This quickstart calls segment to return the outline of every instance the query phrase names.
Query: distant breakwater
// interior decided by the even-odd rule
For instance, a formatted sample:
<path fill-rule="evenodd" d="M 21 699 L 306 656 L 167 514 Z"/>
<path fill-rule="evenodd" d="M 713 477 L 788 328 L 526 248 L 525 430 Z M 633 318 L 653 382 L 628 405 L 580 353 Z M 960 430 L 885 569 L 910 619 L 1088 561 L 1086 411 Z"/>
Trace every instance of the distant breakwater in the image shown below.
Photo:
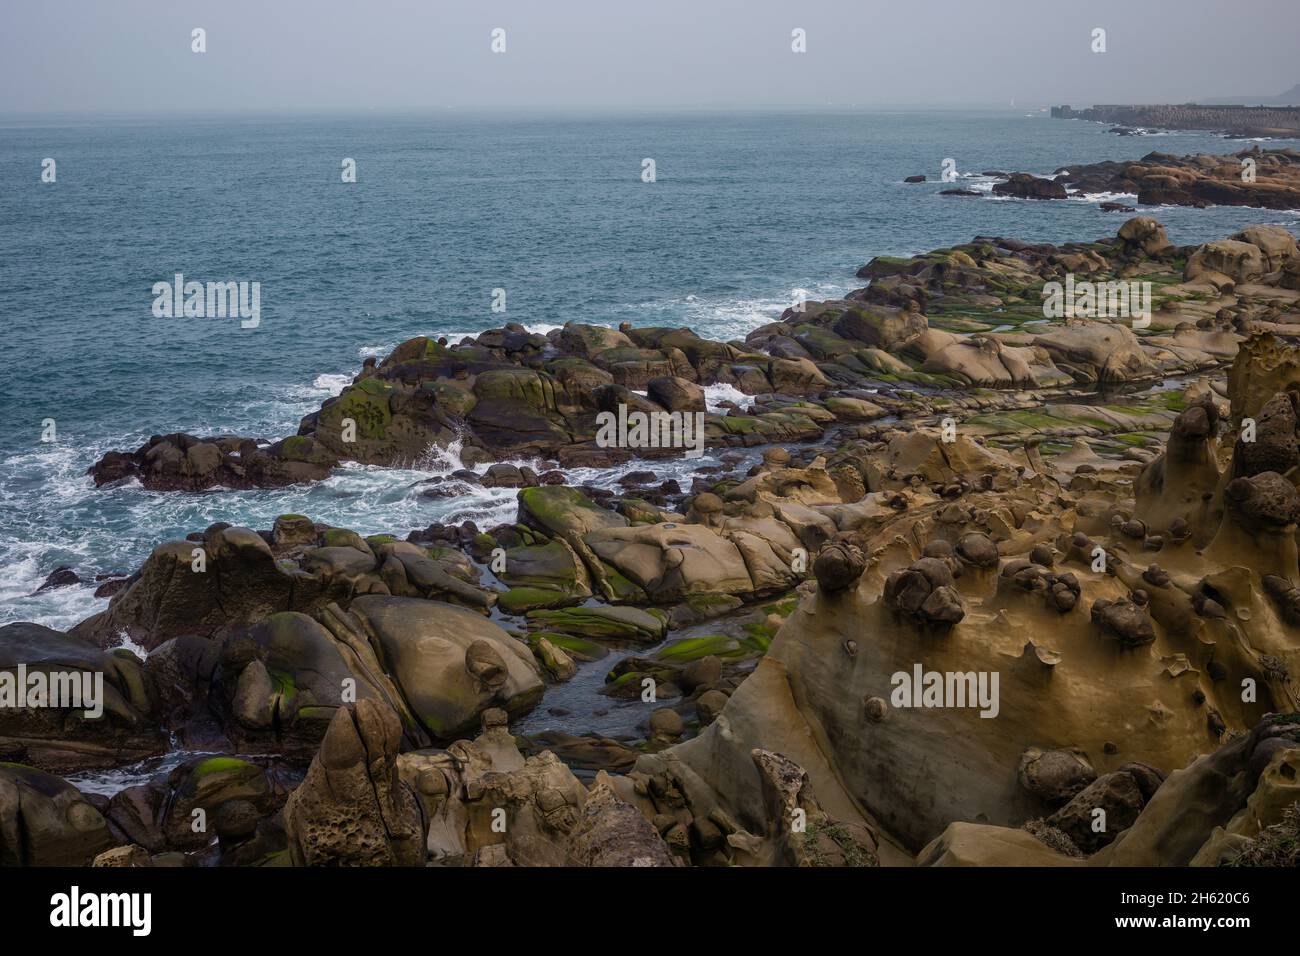
<path fill-rule="evenodd" d="M 1300 134 L 1300 107 L 1232 106 L 1202 106 L 1194 104 L 1177 105 L 1099 105 L 1077 111 L 1067 105 L 1051 108 L 1052 118 L 1089 120 L 1131 126 L 1158 127 L 1168 129 L 1199 129 L 1220 130 L 1238 135 L 1261 134 L 1282 131 Z"/>

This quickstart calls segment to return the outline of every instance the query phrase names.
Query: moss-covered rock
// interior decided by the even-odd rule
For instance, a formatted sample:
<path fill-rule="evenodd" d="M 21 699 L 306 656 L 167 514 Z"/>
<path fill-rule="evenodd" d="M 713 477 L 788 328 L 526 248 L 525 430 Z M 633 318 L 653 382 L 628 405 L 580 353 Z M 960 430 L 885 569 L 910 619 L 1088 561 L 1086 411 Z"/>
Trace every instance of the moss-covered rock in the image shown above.
<path fill-rule="evenodd" d="M 600 640 L 614 640 L 641 643 L 656 643 L 665 636 L 667 629 L 665 617 L 636 608 L 621 606 L 611 607 L 603 606 L 531 611 L 527 616 L 530 626 L 540 629 Z"/>
<path fill-rule="evenodd" d="M 570 657 L 583 662 L 599 660 L 609 654 L 609 649 L 598 642 L 555 631 L 538 630 L 527 633 L 526 639 L 530 645 L 535 647 L 542 638 L 548 640 L 554 645 L 564 650 Z"/>
<path fill-rule="evenodd" d="M 350 529 L 330 527 L 320 534 L 321 547 L 328 547 L 351 548 L 374 556 L 369 544 L 358 534 Z"/>
<path fill-rule="evenodd" d="M 197 759 L 172 771 L 169 781 L 173 791 L 161 826 L 169 846 L 179 849 L 196 849 L 207 844 L 214 834 L 217 812 L 222 805 L 233 800 L 246 800 L 264 812 L 273 812 L 282 804 L 286 794 L 270 780 L 265 768 L 255 763 L 232 755 Z"/>
<path fill-rule="evenodd" d="M 754 653 L 753 649 L 745 647 L 736 637 L 722 634 L 715 634 L 681 639 L 669 644 L 654 655 L 656 659 L 672 663 L 684 664 L 710 655 L 721 658 L 736 658 L 750 656 Z"/>
<path fill-rule="evenodd" d="M 560 608 L 578 603 L 581 598 L 556 589 L 541 587 L 530 587 L 522 586 L 513 588 L 499 596 L 497 606 L 504 614 L 518 616 L 533 610 Z"/>
<path fill-rule="evenodd" d="M 432 394 L 435 404 L 449 414 L 459 418 L 465 418 L 472 410 L 478 399 L 472 392 L 450 383 L 440 381 L 423 384 L 423 388 Z"/>
<path fill-rule="evenodd" d="M 318 429 L 336 430 L 341 434 L 346 419 L 356 422 L 356 437 L 379 441 L 387 437 L 387 429 L 392 420 L 389 398 L 394 387 L 374 378 L 364 380 L 344 390 L 334 404 L 322 410 Z"/>
<path fill-rule="evenodd" d="M 581 598 L 591 595 L 590 579 L 582 560 L 562 538 L 556 538 L 544 544 L 508 549 L 505 556 L 504 568 L 497 573 L 498 578 L 514 589 L 543 589 L 557 592 L 566 597 Z"/>
<path fill-rule="evenodd" d="M 575 488 L 557 485 L 522 489 L 518 496 L 520 521 L 529 527 L 540 530 L 551 536 L 559 535 L 568 538 L 574 535 L 583 535 L 599 528 L 628 526 L 627 518 L 600 507 Z"/>
<path fill-rule="evenodd" d="M 0 677 L 9 693 L 0 693 L 0 752 L 20 756 L 23 762 L 42 770 L 61 773 L 139 760 L 166 751 L 167 737 L 157 726 L 155 702 L 139 658 L 125 649 L 105 651 L 86 640 L 32 623 L 22 622 L 0 626 Z M 55 696 L 60 688 L 75 695 L 67 700 L 49 699 L 36 703 L 36 692 Z M 14 692 L 25 670 L 28 695 L 25 707 Z M 30 683 L 39 677 L 46 685 L 40 692 Z"/>

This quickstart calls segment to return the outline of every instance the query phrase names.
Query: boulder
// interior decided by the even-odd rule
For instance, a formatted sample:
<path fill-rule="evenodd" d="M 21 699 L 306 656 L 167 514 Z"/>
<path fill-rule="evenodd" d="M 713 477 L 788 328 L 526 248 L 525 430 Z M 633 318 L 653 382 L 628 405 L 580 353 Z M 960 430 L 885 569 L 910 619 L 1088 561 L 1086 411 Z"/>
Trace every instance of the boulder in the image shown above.
<path fill-rule="evenodd" d="M 1067 198 L 1067 192 L 1063 185 L 1053 180 L 1039 178 L 1026 173 L 1013 173 L 1005 182 L 997 183 L 993 186 L 993 194 L 1025 199 L 1035 199 L 1042 200 Z"/>
<path fill-rule="evenodd" d="M 356 655 L 317 620 L 296 611 L 273 614 L 246 630 L 229 636 L 220 644 L 220 685 L 224 691 L 221 708 L 227 715 L 227 730 L 245 753 L 266 749 L 306 757 L 314 752 L 338 708 L 344 706 L 344 695 L 353 691 L 357 699 L 382 696 L 382 690 L 366 678 L 367 669 L 356 663 Z"/>
<path fill-rule="evenodd" d="M 1114 840 L 1117 835 L 1135 822 L 1146 802 L 1141 789 L 1133 774 L 1121 770 L 1098 777 L 1072 797 L 1068 803 L 1045 820 L 1047 824 L 1065 833 L 1075 845 L 1086 854 L 1092 853 Z"/>
<path fill-rule="evenodd" d="M 1276 394 L 1261 407 L 1256 416 L 1254 441 L 1248 442 L 1239 437 L 1233 451 L 1233 477 L 1251 477 L 1264 472 L 1283 474 L 1300 463 L 1300 415 L 1297 411 L 1300 399 L 1294 391 Z"/>
<path fill-rule="evenodd" d="M 1274 272 L 1283 268 L 1289 261 L 1300 255 L 1295 236 L 1282 226 L 1272 225 L 1253 225 L 1235 234 L 1229 239 L 1252 245 L 1259 249 L 1263 260 L 1264 272 Z"/>
<path fill-rule="evenodd" d="M 515 718 L 532 710 L 541 699 L 545 687 L 530 650 L 496 624 L 467 609 L 434 601 L 365 595 L 355 600 L 336 625 L 350 646 L 366 640 L 385 674 L 389 676 L 401 700 L 396 710 L 435 740 L 451 740 L 479 724 L 482 713 L 491 708 L 500 708 Z"/>
<path fill-rule="evenodd" d="M 1184 273 L 1186 280 L 1191 281 L 1205 274 L 1214 273 L 1225 275 L 1236 282 L 1245 283 L 1259 279 L 1266 270 L 1264 254 L 1259 247 L 1250 243 L 1234 240 L 1216 240 L 1203 245 L 1189 256 Z"/>
<path fill-rule="evenodd" d="M 218 821 L 238 808 L 225 809 L 234 804 L 246 804 L 254 810 L 252 829 L 256 829 L 257 819 L 275 814 L 283 807 L 290 788 L 276 775 L 257 763 L 237 757 L 219 756 L 191 760 L 173 770 L 167 778 L 168 785 L 159 799 L 152 821 L 145 815 L 132 820 L 121 802 L 110 802 L 110 819 L 117 824 L 124 820 L 129 821 L 125 828 L 141 842 L 157 850 L 148 834 L 154 823 L 167 848 L 193 851 L 204 847 L 219 830 Z M 136 828 L 144 825 L 144 832 Z"/>
<path fill-rule="evenodd" d="M 1126 221 L 1119 229 L 1117 235 L 1126 248 L 1134 253 L 1146 258 L 1156 257 L 1170 250 L 1173 246 L 1168 239 L 1163 225 L 1151 216 L 1136 216 Z"/>
<path fill-rule="evenodd" d="M 835 542 L 827 545 L 820 550 L 814 562 L 813 570 L 820 589 L 825 593 L 830 594 L 845 590 L 858 582 L 866 567 L 866 560 L 860 548 L 848 542 Z"/>
<path fill-rule="evenodd" d="M 1021 756 L 1018 772 L 1019 781 L 1026 790 L 1047 803 L 1059 804 L 1069 800 L 1095 780 L 1098 774 L 1084 753 L 1075 748 L 1043 750 L 1039 748 L 1030 748 Z"/>
<path fill-rule="evenodd" d="M 658 604 L 678 601 L 691 594 L 738 594 L 754 592 L 755 587 L 744 556 L 736 544 L 701 525 L 661 523 L 654 525 L 604 529 L 590 532 L 583 537 L 586 544 L 597 557 L 640 588 Z"/>
<path fill-rule="evenodd" d="M 652 379 L 647 384 L 647 398 L 671 412 L 706 412 L 705 392 L 699 385 L 685 379 L 669 376 Z"/>
<path fill-rule="evenodd" d="M 72 867 L 89 865 L 97 855 L 114 845 L 115 841 L 102 815 L 75 787 L 58 777 L 33 768 L 11 763 L 0 763 L 0 866 L 39 866 Z"/>
<path fill-rule="evenodd" d="M 259 534 L 247 528 L 225 527 L 208 534 L 203 542 L 173 541 L 156 547 L 142 567 L 135 582 L 112 598 L 108 608 L 77 625 L 73 632 L 104 644 L 115 639 L 124 631 L 149 651 L 178 634 L 193 633 L 212 636 L 252 623 L 278 611 L 309 609 L 324 597 L 321 580 L 295 568 L 291 571 L 280 565 L 270 546 Z"/>
<path fill-rule="evenodd" d="M 382 703 L 365 699 L 349 707 L 337 710 L 301 785 L 290 795 L 283 813 L 291 860 L 297 866 L 417 866 L 425 861 L 419 810 L 413 795 L 399 778 L 396 760 L 403 732 L 396 714 Z"/>
<path fill-rule="evenodd" d="M 594 867 L 667 867 L 676 865 L 671 852 L 651 823 L 633 807 L 619 798 L 606 780 L 599 780 L 586 796 L 571 838 L 572 844 L 571 854 L 576 865 Z"/>
<path fill-rule="evenodd" d="M 905 569 L 893 572 L 886 580 L 884 594 L 886 603 L 898 611 L 910 616 L 922 625 L 946 628 L 960 622 L 966 613 L 960 594 L 956 591 L 951 570 L 939 559 L 921 558 Z"/>
<path fill-rule="evenodd" d="M 1155 630 L 1148 611 L 1142 606 L 1130 599 L 1121 599 L 1114 601 L 1099 599 L 1092 606 L 1090 614 L 1094 623 L 1098 625 L 1104 634 L 1114 638 L 1123 646 L 1134 647 L 1155 641 Z"/>
<path fill-rule="evenodd" d="M 168 745 L 166 737 L 154 724 L 154 703 L 141 661 L 127 649 L 105 651 L 86 640 L 29 622 L 0 625 L 0 752 L 21 754 L 24 762 L 36 768 L 58 772 L 128 763 L 164 752 Z"/>
<path fill-rule="evenodd" d="M 855 303 L 837 318 L 832 327 L 836 334 L 844 338 L 863 343 L 870 348 L 882 350 L 887 353 L 928 328 L 927 318 L 919 312 L 873 304 Z"/>

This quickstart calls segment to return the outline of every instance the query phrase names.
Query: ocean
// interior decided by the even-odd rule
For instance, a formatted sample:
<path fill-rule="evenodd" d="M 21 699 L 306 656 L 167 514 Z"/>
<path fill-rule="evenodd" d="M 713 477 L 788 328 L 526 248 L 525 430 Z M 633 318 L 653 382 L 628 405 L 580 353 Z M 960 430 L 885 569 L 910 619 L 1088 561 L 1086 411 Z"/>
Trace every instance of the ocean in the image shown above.
<path fill-rule="evenodd" d="M 689 326 L 708 338 L 738 338 L 775 317 L 798 296 L 832 298 L 862 285 L 853 272 L 874 255 L 910 255 L 988 234 L 1059 243 L 1111 235 L 1127 217 L 1098 210 L 1102 197 L 1047 202 L 938 196 L 953 184 L 988 191 L 987 169 L 1051 174 L 1060 165 L 1164 153 L 1231 152 L 1249 145 L 1201 132 L 1119 138 L 1102 126 L 1011 108 L 1001 110 L 651 115 L 408 115 L 163 118 L 0 117 L 0 296 L 5 360 L 0 392 L 0 623 L 25 619 L 64 629 L 105 606 L 89 586 L 36 591 L 53 568 L 69 564 L 88 582 L 97 574 L 134 571 L 155 545 L 220 520 L 268 529 L 276 515 L 293 511 L 365 533 L 395 532 L 471 517 L 485 527 L 513 517 L 515 493 L 502 488 L 448 501 L 422 498 L 415 483 L 460 466 L 454 448 L 402 471 L 348 465 L 320 485 L 272 490 L 153 494 L 135 485 L 96 490 L 84 472 L 105 450 L 135 448 L 152 434 L 178 431 L 280 437 L 349 381 L 364 361 L 417 334 L 459 336 L 517 321 L 540 332 L 567 322 Z M 260 325 L 242 329 L 237 318 L 155 318 L 152 287 L 179 272 L 195 280 L 260 282 Z M 1252 209 L 1149 208 L 1179 244 L 1220 238 L 1251 223 L 1277 223 L 1300 232 L 1300 214 Z M 959 183 L 938 183 L 944 158 L 955 159 Z M 44 158 L 56 160 L 56 182 L 40 181 Z M 356 160 L 356 183 L 342 182 L 343 160 Z M 655 182 L 643 182 L 644 159 L 654 159 Z M 505 313 L 491 310 L 497 289 L 505 289 Z M 901 182 L 914 173 L 936 180 L 919 186 Z"/>

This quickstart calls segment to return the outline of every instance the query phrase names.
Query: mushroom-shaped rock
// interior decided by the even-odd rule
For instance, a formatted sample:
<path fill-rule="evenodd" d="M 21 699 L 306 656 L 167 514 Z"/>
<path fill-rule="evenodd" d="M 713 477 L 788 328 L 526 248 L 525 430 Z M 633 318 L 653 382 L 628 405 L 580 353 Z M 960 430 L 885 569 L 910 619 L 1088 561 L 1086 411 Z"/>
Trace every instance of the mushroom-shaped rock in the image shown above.
<path fill-rule="evenodd" d="M 1224 489 L 1224 515 L 1214 538 L 1205 552 L 1205 560 L 1212 565 L 1251 568 L 1261 574 L 1276 574 L 1290 578 L 1296 573 L 1297 551 L 1295 524 L 1300 518 L 1300 495 L 1290 481 L 1275 472 L 1263 472 L 1251 477 L 1233 478 Z"/>
<path fill-rule="evenodd" d="M 763 453 L 762 458 L 764 466 L 769 469 L 774 469 L 788 466 L 791 460 L 790 452 L 784 448 L 780 447 L 767 448 Z"/>
<path fill-rule="evenodd" d="M 1172 248 L 1172 244 L 1168 239 L 1163 225 L 1151 216 L 1136 216 L 1126 221 L 1120 228 L 1117 235 L 1121 243 L 1126 250 L 1141 254 L 1145 257 L 1155 256 Z"/>
<path fill-rule="evenodd" d="M 833 542 L 823 547 L 815 559 L 813 569 L 821 592 L 831 594 L 841 592 L 853 586 L 860 578 L 866 568 L 866 559 L 860 548 L 850 542 Z"/>
<path fill-rule="evenodd" d="M 689 518 L 701 524 L 711 525 L 723 514 L 724 504 L 719 496 L 710 492 L 701 492 L 692 499 Z"/>
<path fill-rule="evenodd" d="M 1219 468 L 1214 454 L 1219 418 L 1217 407 L 1208 396 L 1183 410 L 1175 421 L 1164 453 L 1146 465 L 1135 484 L 1136 513 L 1149 529 L 1160 531 L 1169 530 L 1175 538 L 1183 537 L 1190 524 L 1206 534 L 1212 533 L 1213 525 L 1208 523 L 1208 500 L 1219 483 Z"/>

